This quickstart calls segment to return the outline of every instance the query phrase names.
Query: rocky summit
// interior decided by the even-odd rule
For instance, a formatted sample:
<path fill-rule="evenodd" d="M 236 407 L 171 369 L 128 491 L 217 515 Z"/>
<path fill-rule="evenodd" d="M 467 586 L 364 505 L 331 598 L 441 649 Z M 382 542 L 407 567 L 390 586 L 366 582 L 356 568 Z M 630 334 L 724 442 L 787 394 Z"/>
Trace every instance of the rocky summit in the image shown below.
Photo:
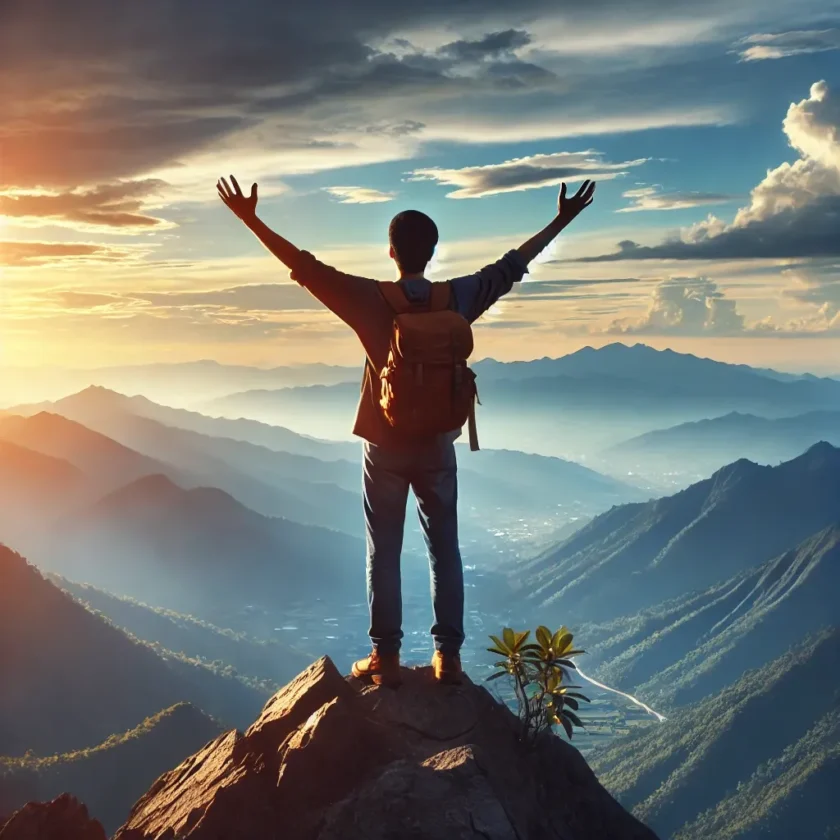
<path fill-rule="evenodd" d="M 529 749 L 520 743 L 518 719 L 484 689 L 466 680 L 462 687 L 436 685 L 428 668 L 404 670 L 404 684 L 397 690 L 371 686 L 341 675 L 328 657 L 317 661 L 271 699 L 256 722 L 244 734 L 234 731 L 224 734 L 159 779 L 136 804 L 114 840 L 387 840 L 482 838 L 500 840 L 657 840 L 652 832 L 623 809 L 599 783 L 579 752 L 559 738 L 548 736 Z M 67 835 L 62 840 L 87 840 L 88 834 Z"/>
<path fill-rule="evenodd" d="M 99 822 L 89 817 L 86 807 L 73 797 L 66 793 L 47 803 L 29 803 L 12 815 L 0 829 L 0 839 L 5 840 L 106 840 L 105 831 Z"/>

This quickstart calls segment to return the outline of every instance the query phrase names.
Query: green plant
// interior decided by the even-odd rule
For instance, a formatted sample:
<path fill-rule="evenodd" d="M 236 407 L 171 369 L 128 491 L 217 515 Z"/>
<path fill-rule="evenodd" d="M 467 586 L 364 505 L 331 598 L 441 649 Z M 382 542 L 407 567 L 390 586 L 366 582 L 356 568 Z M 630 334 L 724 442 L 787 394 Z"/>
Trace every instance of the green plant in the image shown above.
<path fill-rule="evenodd" d="M 572 658 L 585 652 L 573 649 L 573 634 L 564 626 L 554 633 L 544 626 L 539 626 L 534 634 L 535 642 L 528 643 L 531 631 L 518 632 L 505 627 L 500 638 L 491 634 L 493 645 L 488 651 L 505 658 L 495 663 L 499 670 L 489 677 L 488 681 L 508 676 L 511 680 L 518 705 L 519 718 L 522 724 L 523 738 L 532 742 L 555 725 L 561 725 L 571 740 L 574 727 L 584 727 L 576 713 L 579 709 L 579 701 L 590 702 L 588 698 L 573 690 L 581 687 L 567 683 L 567 672 L 577 670 Z"/>

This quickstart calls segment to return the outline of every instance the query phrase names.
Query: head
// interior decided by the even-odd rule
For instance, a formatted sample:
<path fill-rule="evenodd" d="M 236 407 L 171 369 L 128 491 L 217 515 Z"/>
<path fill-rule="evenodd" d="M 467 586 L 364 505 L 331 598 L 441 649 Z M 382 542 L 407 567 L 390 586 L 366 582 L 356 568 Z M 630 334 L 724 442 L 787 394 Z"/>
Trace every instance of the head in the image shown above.
<path fill-rule="evenodd" d="M 390 255 L 395 261 L 402 274 L 416 274 L 424 271 L 433 254 L 438 241 L 438 230 L 433 220 L 424 213 L 414 210 L 406 210 L 396 215 L 392 220 L 389 227 Z"/>

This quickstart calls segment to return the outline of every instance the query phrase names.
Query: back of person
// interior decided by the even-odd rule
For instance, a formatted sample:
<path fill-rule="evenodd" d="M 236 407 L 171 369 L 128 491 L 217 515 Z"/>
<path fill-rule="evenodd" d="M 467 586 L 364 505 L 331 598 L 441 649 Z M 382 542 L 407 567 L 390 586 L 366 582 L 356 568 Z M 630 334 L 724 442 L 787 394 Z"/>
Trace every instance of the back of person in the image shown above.
<path fill-rule="evenodd" d="M 452 288 L 450 283 L 433 283 L 425 300 L 411 300 L 400 282 L 379 283 L 379 288 L 394 315 L 387 363 L 379 372 L 381 390 L 379 403 L 386 420 L 394 430 L 408 441 L 423 440 L 459 430 L 468 422 L 470 427 L 470 444 L 473 451 L 478 448 L 475 421 L 475 404 L 477 397 L 475 378 L 467 363 L 474 346 L 471 326 L 463 316 L 452 308 Z"/>
<path fill-rule="evenodd" d="M 474 378 L 466 363 L 474 347 L 470 325 L 523 278 L 529 263 L 593 200 L 594 184 L 586 180 L 574 198 L 566 199 L 566 184 L 561 185 L 557 215 L 543 230 L 480 271 L 442 283 L 432 283 L 423 275 L 438 243 L 438 230 L 430 217 L 413 210 L 396 215 L 389 226 L 390 254 L 399 268 L 400 280 L 394 284 L 343 273 L 290 244 L 256 217 L 257 184 L 246 197 L 232 176 L 233 187 L 223 177 L 216 186 L 223 201 L 291 271 L 291 276 L 355 331 L 365 349 L 366 361 L 354 433 L 364 439 L 364 505 L 367 553 L 367 583 L 372 654 L 354 663 L 352 673 L 358 678 L 392 686 L 400 684 L 400 648 L 403 635 L 400 561 L 408 492 L 413 489 L 428 549 L 432 576 L 434 675 L 439 682 L 461 682 L 460 651 L 464 638 L 464 583 L 458 536 L 455 440 L 470 417 L 476 395 Z"/>

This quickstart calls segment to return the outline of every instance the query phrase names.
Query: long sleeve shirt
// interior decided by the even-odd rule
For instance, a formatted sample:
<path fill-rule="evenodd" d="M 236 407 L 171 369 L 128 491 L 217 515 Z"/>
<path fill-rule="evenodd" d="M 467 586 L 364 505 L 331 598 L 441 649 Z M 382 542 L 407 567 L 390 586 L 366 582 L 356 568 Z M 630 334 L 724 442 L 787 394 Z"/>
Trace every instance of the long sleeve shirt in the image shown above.
<path fill-rule="evenodd" d="M 353 329 L 360 340 L 367 358 L 353 433 L 375 445 L 397 448 L 405 447 L 406 442 L 386 421 L 379 406 L 379 373 L 386 364 L 392 335 L 394 314 L 381 293 L 376 280 L 344 273 L 318 260 L 309 252 L 302 251 L 296 264 L 292 266 L 291 276 L 344 322 Z M 511 250 L 499 260 L 474 273 L 452 279 L 452 307 L 472 324 L 520 280 L 527 271 L 527 264 L 517 250 Z M 399 281 L 409 300 L 419 303 L 428 301 L 433 282 L 425 278 L 412 278 Z"/>

